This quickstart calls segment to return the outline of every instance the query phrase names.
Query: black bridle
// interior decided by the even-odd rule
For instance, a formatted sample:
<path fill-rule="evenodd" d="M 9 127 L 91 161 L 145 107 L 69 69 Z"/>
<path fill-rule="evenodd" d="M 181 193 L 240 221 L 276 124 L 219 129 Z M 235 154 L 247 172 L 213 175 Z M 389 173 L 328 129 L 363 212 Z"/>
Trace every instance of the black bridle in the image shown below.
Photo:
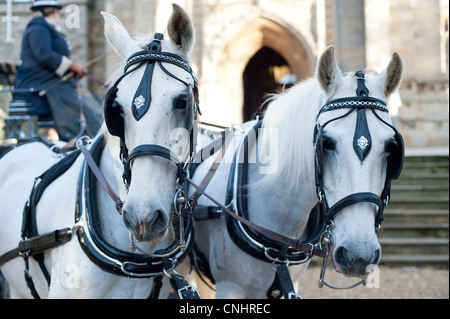
<path fill-rule="evenodd" d="M 349 206 L 359 203 L 374 203 L 378 208 L 375 219 L 375 227 L 377 233 L 383 220 L 383 212 L 385 207 L 389 202 L 391 183 L 391 179 L 397 179 L 400 174 L 403 165 L 404 151 L 403 140 L 401 135 L 396 128 L 382 119 L 376 112 L 376 110 L 388 113 L 388 109 L 384 101 L 368 96 L 369 91 L 365 84 L 364 76 L 363 72 L 358 71 L 355 75 L 357 79 L 358 85 L 356 92 L 357 96 L 332 100 L 322 107 L 317 116 L 314 134 L 315 164 L 315 171 L 316 189 L 319 202 L 322 205 L 326 224 L 330 225 L 337 213 Z M 366 113 L 366 109 L 370 109 L 379 120 L 394 131 L 394 140 L 390 149 L 386 178 L 384 188 L 381 195 L 369 192 L 362 192 L 356 193 L 346 196 L 329 208 L 324 190 L 323 171 L 323 158 L 324 130 L 327 125 L 337 120 L 344 118 L 357 109 L 357 120 L 353 143 L 354 150 L 362 163 L 370 151 L 372 142 L 369 129 L 367 124 Z M 318 119 L 322 113 L 345 108 L 350 110 L 342 115 L 329 120 L 320 126 Z"/>
<path fill-rule="evenodd" d="M 176 183 L 176 191 L 173 204 L 173 214 L 179 216 L 179 237 L 166 249 L 151 253 L 146 252 L 135 245 L 134 238 L 130 232 L 130 253 L 124 252 L 108 244 L 102 237 L 101 230 L 96 227 L 95 198 L 96 200 L 95 187 L 88 184 L 98 180 L 115 203 L 117 211 L 121 214 L 127 213 L 123 208 L 123 203 L 107 182 L 101 173 L 97 164 L 101 155 L 101 139 L 97 139 L 92 148 L 92 153 L 86 149 L 87 142 L 81 139 L 76 143 L 86 158 L 86 164 L 80 175 L 78 186 L 78 196 L 76 222 L 75 228 L 83 249 L 91 260 L 104 270 L 118 275 L 137 278 L 148 277 L 156 277 L 152 290 L 151 297 L 157 297 L 162 284 L 161 280 L 164 275 L 168 276 L 172 284 L 176 287 L 180 298 L 198 299 L 199 295 L 195 288 L 187 283 L 174 269 L 185 257 L 192 247 L 193 241 L 193 216 L 182 216 L 181 211 L 187 204 L 187 197 L 183 189 L 188 166 L 192 159 L 195 151 L 195 142 L 193 125 L 199 112 L 198 105 L 198 81 L 189 64 L 180 57 L 171 53 L 161 51 L 162 34 L 156 33 L 153 41 L 149 46 L 149 50 L 137 52 L 129 57 L 122 74 L 108 91 L 105 98 L 105 121 L 108 129 L 111 134 L 120 138 L 120 156 L 124 167 L 123 180 L 128 191 L 131 181 L 131 166 L 134 159 L 141 156 L 157 156 L 165 159 L 175 164 L 177 168 Z M 145 144 L 137 146 L 129 154 L 125 141 L 125 124 L 122 115 L 123 107 L 116 102 L 118 85 L 122 79 L 145 64 L 147 64 L 143 77 L 134 96 L 132 104 L 132 112 L 135 119 L 139 121 L 149 109 L 151 102 L 151 86 L 154 69 L 156 62 L 164 72 L 186 86 L 186 126 L 190 133 L 190 156 L 188 162 L 184 163 L 169 149 L 156 144 Z M 164 68 L 161 62 L 168 62 L 188 71 L 194 80 L 194 87 L 179 78 Z M 93 225 L 85 231 L 84 224 Z M 134 254 L 137 249 L 142 254 Z"/>
<path fill-rule="evenodd" d="M 104 107 L 105 121 L 108 129 L 111 134 L 120 138 L 121 142 L 120 157 L 124 166 L 123 181 L 128 188 L 131 182 L 131 164 L 136 157 L 145 156 L 158 156 L 173 162 L 177 167 L 177 174 L 176 179 L 182 184 L 186 175 L 186 165 L 177 159 L 179 158 L 170 150 L 160 145 L 152 144 L 139 145 L 129 153 L 125 141 L 125 129 L 124 120 L 122 116 L 122 107 L 116 100 L 118 89 L 118 84 L 128 75 L 147 63 L 144 75 L 133 98 L 132 105 L 132 114 L 138 122 L 150 108 L 152 97 L 151 87 L 154 69 L 156 64 L 167 74 L 171 77 L 185 85 L 186 89 L 186 127 L 190 134 L 190 159 L 195 151 L 195 139 L 193 135 L 193 131 L 194 122 L 197 118 L 197 114 L 200 113 L 198 95 L 198 81 L 196 76 L 192 69 L 186 61 L 179 56 L 169 52 L 162 52 L 161 43 L 164 34 L 156 33 L 153 40 L 149 46 L 149 50 L 136 52 L 129 57 L 124 68 L 124 72 L 116 81 L 106 94 Z M 165 68 L 162 64 L 162 62 L 173 64 L 181 68 L 190 74 L 194 81 L 194 86 L 176 76 Z"/>

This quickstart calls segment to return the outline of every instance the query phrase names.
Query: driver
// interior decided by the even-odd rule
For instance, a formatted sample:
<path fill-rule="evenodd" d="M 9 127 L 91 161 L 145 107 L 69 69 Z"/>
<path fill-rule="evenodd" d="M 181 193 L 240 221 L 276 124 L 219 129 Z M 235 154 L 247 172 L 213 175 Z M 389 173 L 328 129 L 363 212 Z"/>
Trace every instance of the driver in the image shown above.
<path fill-rule="evenodd" d="M 90 94 L 78 97 L 76 78 L 81 79 L 84 73 L 84 67 L 70 58 L 70 47 L 66 40 L 65 36 L 56 30 L 59 20 L 59 11 L 62 7 L 57 0 L 35 0 L 31 8 L 33 17 L 28 24 L 24 33 L 21 46 L 21 58 L 22 62 L 18 69 L 15 81 L 15 88 L 35 88 L 39 91 L 45 90 L 46 94 L 42 96 L 37 93 L 16 93 L 15 98 L 21 97 L 27 99 L 32 104 L 35 114 L 41 117 L 46 117 L 52 115 L 60 140 L 68 141 L 75 137 L 80 131 L 80 102 L 87 122 L 88 130 L 95 133 L 99 128 L 102 119 L 100 101 L 94 99 Z M 64 76 L 73 71 L 75 75 L 67 80 L 63 80 Z"/>

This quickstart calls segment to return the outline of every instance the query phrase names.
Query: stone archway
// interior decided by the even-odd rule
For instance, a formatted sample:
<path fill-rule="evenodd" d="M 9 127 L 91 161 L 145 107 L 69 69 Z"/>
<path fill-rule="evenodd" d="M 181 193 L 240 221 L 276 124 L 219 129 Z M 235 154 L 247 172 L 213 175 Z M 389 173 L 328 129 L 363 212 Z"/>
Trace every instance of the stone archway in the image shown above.
<path fill-rule="evenodd" d="M 285 59 L 277 52 L 268 47 L 264 46 L 251 58 L 246 67 L 243 74 L 243 87 L 244 91 L 243 95 L 244 99 L 243 104 L 243 120 L 246 121 L 253 119 L 256 113 L 262 113 L 264 110 L 264 102 L 269 94 L 276 93 L 280 93 L 286 85 L 282 84 L 284 78 L 292 74 L 292 70 Z"/>
<path fill-rule="evenodd" d="M 217 94 L 213 97 L 215 100 L 214 105 L 218 107 L 225 108 L 226 112 L 210 117 L 212 121 L 228 125 L 232 123 L 241 123 L 244 119 L 243 109 L 244 101 L 243 76 L 245 69 L 252 58 L 257 52 L 266 47 L 278 53 L 287 63 L 298 80 L 304 79 L 310 77 L 314 71 L 313 67 L 316 58 L 302 36 L 294 29 L 289 26 L 265 17 L 260 17 L 239 28 L 236 32 L 228 41 L 223 50 L 222 56 L 218 61 L 215 76 L 214 88 L 215 92 L 221 91 L 220 94 L 223 98 L 218 99 Z M 219 106 L 221 102 L 224 106 Z"/>

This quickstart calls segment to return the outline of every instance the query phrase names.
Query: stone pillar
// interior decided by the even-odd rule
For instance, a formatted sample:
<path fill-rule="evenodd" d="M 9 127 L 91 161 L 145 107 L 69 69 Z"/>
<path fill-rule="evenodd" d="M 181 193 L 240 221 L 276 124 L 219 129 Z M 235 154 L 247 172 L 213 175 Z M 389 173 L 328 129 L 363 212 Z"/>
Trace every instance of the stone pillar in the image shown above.
<path fill-rule="evenodd" d="M 342 71 L 354 71 L 362 69 L 366 66 L 365 33 L 364 1 L 358 0 L 336 0 L 336 28 L 337 32 L 336 43 L 336 50 L 339 65 Z"/>

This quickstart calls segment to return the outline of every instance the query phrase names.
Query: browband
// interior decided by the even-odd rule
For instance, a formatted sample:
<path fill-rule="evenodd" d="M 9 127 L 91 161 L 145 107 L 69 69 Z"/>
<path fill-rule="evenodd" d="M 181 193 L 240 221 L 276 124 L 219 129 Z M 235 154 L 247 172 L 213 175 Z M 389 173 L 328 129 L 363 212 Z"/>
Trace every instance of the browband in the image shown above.
<path fill-rule="evenodd" d="M 186 71 L 191 74 L 196 84 L 198 84 L 198 80 L 188 62 L 176 55 L 172 53 L 168 52 L 164 52 L 157 50 L 147 50 L 143 51 L 140 51 L 133 54 L 129 57 L 124 68 L 124 72 L 127 72 L 128 68 L 133 65 L 143 61 L 153 61 L 151 60 L 165 62 L 173 64 L 182 68 Z"/>
<path fill-rule="evenodd" d="M 342 108 L 373 108 L 385 112 L 389 112 L 385 102 L 379 99 L 371 97 L 361 96 L 361 97 L 358 96 L 354 97 L 350 97 L 335 99 L 329 102 L 322 107 L 319 113 L 320 114 L 324 112 Z"/>

